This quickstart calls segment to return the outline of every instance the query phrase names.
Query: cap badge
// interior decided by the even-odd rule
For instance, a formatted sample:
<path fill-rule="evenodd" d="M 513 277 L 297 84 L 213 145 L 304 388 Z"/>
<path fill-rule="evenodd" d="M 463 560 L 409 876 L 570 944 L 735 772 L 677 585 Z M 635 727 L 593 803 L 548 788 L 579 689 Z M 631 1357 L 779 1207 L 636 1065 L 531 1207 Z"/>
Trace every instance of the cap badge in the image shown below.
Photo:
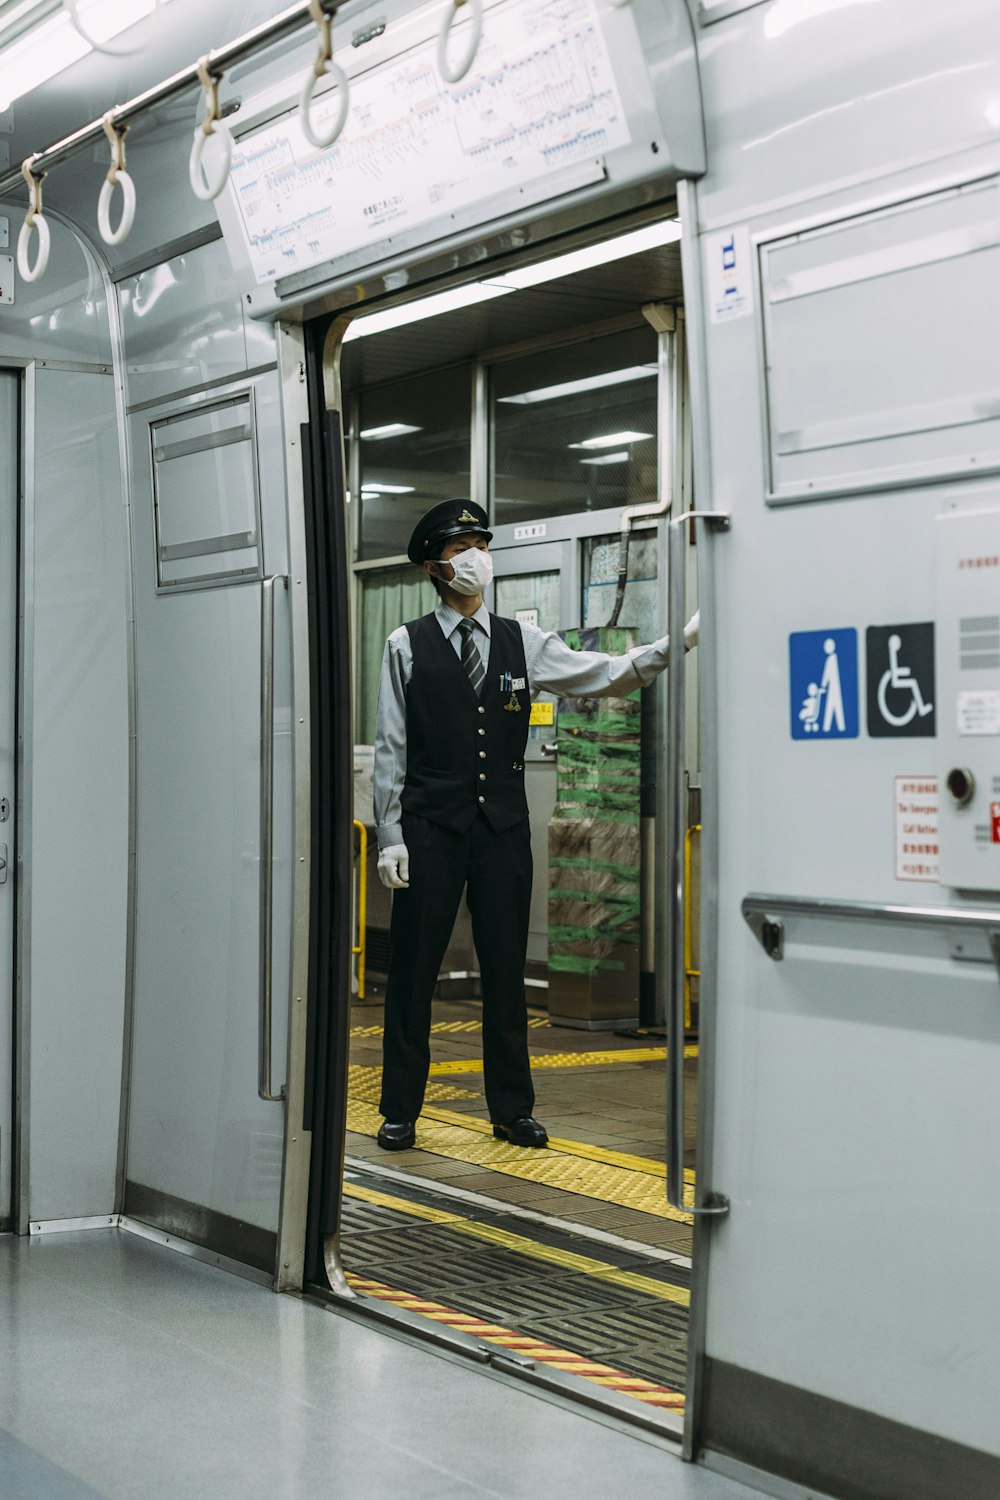
<path fill-rule="evenodd" d="M 466 507 L 462 512 L 458 518 L 458 522 L 463 523 L 468 522 L 478 526 L 480 523 L 479 518 L 470 513 Z"/>

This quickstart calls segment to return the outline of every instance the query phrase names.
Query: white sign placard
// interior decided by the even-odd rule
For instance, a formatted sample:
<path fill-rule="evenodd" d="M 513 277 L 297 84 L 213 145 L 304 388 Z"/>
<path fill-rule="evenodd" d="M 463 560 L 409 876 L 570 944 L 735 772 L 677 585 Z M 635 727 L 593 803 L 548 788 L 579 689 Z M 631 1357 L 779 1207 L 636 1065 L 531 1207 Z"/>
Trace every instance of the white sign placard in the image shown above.
<path fill-rule="evenodd" d="M 297 110 L 235 142 L 230 178 L 255 277 L 262 283 L 285 277 L 517 189 L 630 143 L 630 132 L 594 0 L 513 0 L 488 10 L 476 62 L 460 84 L 445 85 L 435 65 L 436 37 L 351 80 L 348 121 L 334 147 L 319 151 L 305 140 Z M 313 129 L 327 132 L 336 106 L 334 91 L 313 101 Z M 453 50 L 466 46 L 469 22 L 459 19 L 453 27 Z"/>
<path fill-rule="evenodd" d="M 518 623 L 527 624 L 537 627 L 539 623 L 539 613 L 537 608 L 528 608 L 515 611 L 515 618 Z"/>
<path fill-rule="evenodd" d="M 958 730 L 962 736 L 985 736 L 1000 735 L 1000 692 L 991 690 L 968 690 L 959 692 L 957 708 Z"/>
<path fill-rule="evenodd" d="M 724 322 L 751 315 L 753 308 L 753 254 L 748 229 L 739 227 L 705 236 L 705 247 L 709 312 L 712 323 Z"/>
<path fill-rule="evenodd" d="M 938 779 L 933 776 L 899 776 L 894 779 L 895 873 L 896 880 L 938 882 L 940 878 L 939 827 L 939 802 Z"/>
<path fill-rule="evenodd" d="M 514 530 L 514 541 L 544 537 L 547 533 L 547 523 L 541 522 L 516 526 Z"/>

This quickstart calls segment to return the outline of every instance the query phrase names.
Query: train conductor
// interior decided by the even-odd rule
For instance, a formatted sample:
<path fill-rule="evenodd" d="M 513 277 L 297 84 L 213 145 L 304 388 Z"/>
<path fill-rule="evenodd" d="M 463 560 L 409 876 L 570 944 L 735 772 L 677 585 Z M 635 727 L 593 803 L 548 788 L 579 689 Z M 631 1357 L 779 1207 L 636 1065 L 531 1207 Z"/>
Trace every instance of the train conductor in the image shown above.
<path fill-rule="evenodd" d="M 524 761 L 532 696 L 539 690 L 589 697 L 628 694 L 652 681 L 667 665 L 667 638 L 618 656 L 574 651 L 554 633 L 489 613 L 482 598 L 493 577 L 486 512 L 476 503 L 454 498 L 437 504 L 418 521 L 407 548 L 410 561 L 427 571 L 440 597 L 435 611 L 392 632 L 386 644 L 380 680 L 374 766 L 374 797 L 381 882 L 394 891 L 385 1009 L 379 1146 L 392 1151 L 413 1147 L 428 1075 L 432 995 L 464 890 L 481 972 L 485 1095 L 495 1136 L 520 1147 L 544 1147 L 549 1137 L 533 1115 L 534 1093 L 529 1065 L 524 977 L 532 877 L 530 833 L 524 783 Z M 684 631 L 687 647 L 696 642 L 697 616 Z"/>

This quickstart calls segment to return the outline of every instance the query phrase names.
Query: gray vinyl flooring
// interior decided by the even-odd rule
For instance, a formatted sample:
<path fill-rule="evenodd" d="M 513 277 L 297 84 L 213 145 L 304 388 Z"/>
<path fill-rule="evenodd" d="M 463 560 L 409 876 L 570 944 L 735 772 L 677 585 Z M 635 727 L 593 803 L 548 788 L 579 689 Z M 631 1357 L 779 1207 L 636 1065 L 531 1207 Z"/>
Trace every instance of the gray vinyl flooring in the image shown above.
<path fill-rule="evenodd" d="M 296 1298 L 287 1297 L 119 1230 L 0 1238 L 0 1494 L 27 1500 L 321 1500 L 473 1500 L 479 1497 L 567 1500 L 749 1500 L 751 1490 L 705 1470 L 684 1465 L 668 1452 L 451 1360 Z"/>

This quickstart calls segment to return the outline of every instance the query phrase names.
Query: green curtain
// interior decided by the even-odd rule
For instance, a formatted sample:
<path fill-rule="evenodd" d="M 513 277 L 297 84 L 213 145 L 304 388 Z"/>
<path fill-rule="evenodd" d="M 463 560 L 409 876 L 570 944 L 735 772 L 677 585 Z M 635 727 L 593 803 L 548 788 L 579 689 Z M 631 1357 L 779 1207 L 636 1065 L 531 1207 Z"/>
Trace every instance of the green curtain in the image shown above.
<path fill-rule="evenodd" d="M 361 655 L 357 722 L 358 744 L 374 744 L 379 677 L 386 639 L 399 625 L 428 613 L 437 605 L 437 595 L 426 573 L 408 566 L 373 574 L 363 574 L 361 584 Z"/>

